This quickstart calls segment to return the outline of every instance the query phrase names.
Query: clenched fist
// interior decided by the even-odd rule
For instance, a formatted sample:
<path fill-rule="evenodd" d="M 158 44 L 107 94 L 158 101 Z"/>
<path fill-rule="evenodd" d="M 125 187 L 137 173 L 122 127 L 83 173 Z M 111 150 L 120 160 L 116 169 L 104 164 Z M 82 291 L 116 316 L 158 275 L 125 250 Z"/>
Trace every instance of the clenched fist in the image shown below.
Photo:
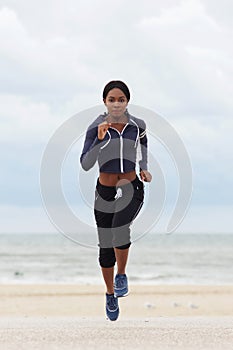
<path fill-rule="evenodd" d="M 99 140 L 103 140 L 106 134 L 108 129 L 111 125 L 111 123 L 109 123 L 106 121 L 98 125 L 98 138 Z"/>
<path fill-rule="evenodd" d="M 140 173 L 141 180 L 145 182 L 151 182 L 152 178 L 152 176 L 150 172 L 146 170 L 141 170 Z"/>

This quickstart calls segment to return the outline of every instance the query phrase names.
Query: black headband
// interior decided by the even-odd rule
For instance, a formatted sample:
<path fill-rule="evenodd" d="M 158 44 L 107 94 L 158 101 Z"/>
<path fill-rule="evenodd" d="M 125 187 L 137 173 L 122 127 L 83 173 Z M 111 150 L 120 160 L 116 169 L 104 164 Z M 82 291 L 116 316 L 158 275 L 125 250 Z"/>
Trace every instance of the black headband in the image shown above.
<path fill-rule="evenodd" d="M 110 81 L 105 87 L 103 91 L 103 99 L 106 99 L 107 95 L 108 95 L 109 91 L 115 88 L 117 88 L 121 90 L 125 95 L 128 101 L 130 100 L 130 92 L 127 86 L 124 82 L 117 80 L 113 81 Z"/>

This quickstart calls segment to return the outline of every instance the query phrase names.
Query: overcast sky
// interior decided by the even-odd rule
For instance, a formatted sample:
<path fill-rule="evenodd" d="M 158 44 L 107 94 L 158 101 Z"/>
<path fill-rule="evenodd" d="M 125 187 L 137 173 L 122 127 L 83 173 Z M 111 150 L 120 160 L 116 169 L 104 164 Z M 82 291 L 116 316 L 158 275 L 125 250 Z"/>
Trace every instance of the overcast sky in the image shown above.
<path fill-rule="evenodd" d="M 201 0 L 175 0 L 125 1 L 86 0 L 34 1 L 0 0 L 0 92 L 1 186 L 0 209 L 2 214 L 0 232 L 51 232 L 56 231 L 49 221 L 42 207 L 39 186 L 40 163 L 43 151 L 51 135 L 66 120 L 76 113 L 101 103 L 102 89 L 110 79 L 123 79 L 130 87 L 133 104 L 143 106 L 164 116 L 177 131 L 185 143 L 193 168 L 193 197 L 188 214 L 177 231 L 188 232 L 233 232 L 233 181 L 232 176 L 233 150 L 233 94 L 233 1 Z M 164 170 L 168 183 L 172 189 L 174 173 L 169 165 Z"/>

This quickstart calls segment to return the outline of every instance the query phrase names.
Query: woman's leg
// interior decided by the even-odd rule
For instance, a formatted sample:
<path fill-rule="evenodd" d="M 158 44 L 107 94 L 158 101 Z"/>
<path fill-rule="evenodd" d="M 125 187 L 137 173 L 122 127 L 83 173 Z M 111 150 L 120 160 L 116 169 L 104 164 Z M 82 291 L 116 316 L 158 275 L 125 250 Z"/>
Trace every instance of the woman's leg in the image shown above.
<path fill-rule="evenodd" d="M 125 274 L 125 271 L 128 258 L 129 248 L 126 249 L 114 248 L 117 264 L 117 274 Z"/>
<path fill-rule="evenodd" d="M 103 277 L 105 282 L 106 288 L 106 293 L 111 294 L 115 293 L 114 292 L 114 265 L 113 267 L 109 267 L 107 268 L 101 267 Z"/>
<path fill-rule="evenodd" d="M 100 248 L 99 251 L 99 261 L 101 268 L 102 274 L 106 285 L 107 293 L 111 295 L 114 291 L 113 285 L 114 271 L 114 266 L 116 261 L 114 249 L 112 248 Z"/>
<path fill-rule="evenodd" d="M 114 280 L 114 294 L 116 297 L 120 297 L 127 296 L 128 294 L 128 281 L 127 276 L 125 271 L 127 262 L 129 250 L 129 244 L 126 246 L 118 247 L 114 248 L 115 254 L 116 257 L 118 270 Z"/>
<path fill-rule="evenodd" d="M 121 186 L 122 192 L 122 197 L 117 200 L 119 204 L 116 204 L 116 211 L 113 218 L 113 229 L 112 227 L 113 235 L 113 243 L 119 274 L 125 274 L 125 270 L 128 258 L 129 248 L 131 244 L 130 239 L 130 226 L 140 211 L 142 207 L 144 198 L 144 186 L 142 182 L 137 178 L 129 184 Z M 122 201 L 130 203 L 122 209 Z M 126 199 L 131 197 L 133 198 L 129 201 Z M 131 191 L 133 186 L 133 192 Z M 119 206 L 120 210 L 117 210 Z"/>
<path fill-rule="evenodd" d="M 101 269 L 106 288 L 108 294 L 114 294 L 114 280 L 114 266 L 116 261 L 115 254 L 114 250 L 112 246 L 112 231 L 111 233 L 112 220 L 114 213 L 114 199 L 116 192 L 115 187 L 109 187 L 101 185 L 98 180 L 97 184 L 95 196 L 95 204 L 94 211 L 97 227 L 99 242 L 99 262 Z"/>

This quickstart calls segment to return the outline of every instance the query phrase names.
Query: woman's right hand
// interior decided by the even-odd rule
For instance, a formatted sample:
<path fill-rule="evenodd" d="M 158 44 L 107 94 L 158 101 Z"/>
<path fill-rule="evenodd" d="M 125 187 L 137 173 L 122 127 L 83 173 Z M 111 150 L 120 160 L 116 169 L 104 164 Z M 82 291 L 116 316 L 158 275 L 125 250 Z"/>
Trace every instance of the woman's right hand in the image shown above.
<path fill-rule="evenodd" d="M 111 123 L 109 123 L 106 121 L 98 125 L 98 138 L 99 140 L 103 140 L 106 134 L 108 129 L 111 125 Z"/>

